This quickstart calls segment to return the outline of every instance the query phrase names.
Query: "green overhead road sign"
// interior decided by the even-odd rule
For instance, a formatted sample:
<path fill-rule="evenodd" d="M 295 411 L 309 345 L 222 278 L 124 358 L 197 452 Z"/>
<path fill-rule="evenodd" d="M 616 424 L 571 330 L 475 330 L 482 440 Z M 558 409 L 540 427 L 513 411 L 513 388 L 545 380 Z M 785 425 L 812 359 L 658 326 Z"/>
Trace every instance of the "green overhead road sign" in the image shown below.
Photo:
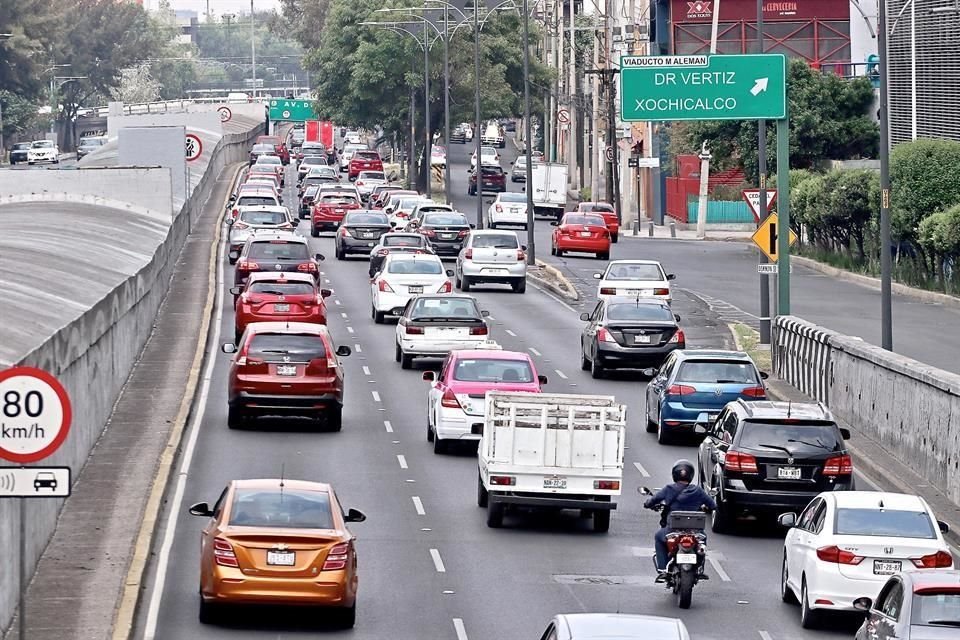
<path fill-rule="evenodd" d="M 269 104 L 269 116 L 272 121 L 304 121 L 316 119 L 312 101 L 306 100 L 270 99 Z"/>
<path fill-rule="evenodd" d="M 620 78 L 621 120 L 626 121 L 719 120 L 781 119 L 786 117 L 786 60 L 783 54 L 744 54 L 731 55 L 624 56 L 621 60 Z"/>

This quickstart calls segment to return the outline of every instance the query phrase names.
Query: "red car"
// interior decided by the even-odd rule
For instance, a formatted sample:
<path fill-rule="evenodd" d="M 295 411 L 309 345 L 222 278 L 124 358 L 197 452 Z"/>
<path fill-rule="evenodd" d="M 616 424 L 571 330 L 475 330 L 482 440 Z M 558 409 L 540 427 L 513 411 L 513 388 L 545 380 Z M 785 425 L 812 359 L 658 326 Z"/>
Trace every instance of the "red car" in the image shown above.
<path fill-rule="evenodd" d="M 595 253 L 598 259 L 609 260 L 611 239 L 604 219 L 599 215 L 593 214 L 566 213 L 560 222 L 555 221 L 550 224 L 556 227 L 552 233 L 551 244 L 551 255 L 561 256 L 567 251 L 578 252 Z"/>
<path fill-rule="evenodd" d="M 482 175 L 482 192 L 506 192 L 506 173 L 498 166 L 494 166 L 486 165 L 481 167 Z M 477 183 L 476 170 L 472 170 L 470 175 L 468 187 L 468 195 L 477 195 Z"/>
<path fill-rule="evenodd" d="M 369 150 L 360 150 L 355 152 L 349 163 L 348 174 L 349 181 L 355 181 L 361 171 L 384 171 L 381 157 L 377 151 Z"/>
<path fill-rule="evenodd" d="M 600 215 L 604 220 L 611 237 L 611 242 L 618 243 L 620 224 L 614 208 L 610 203 L 594 202 L 586 202 L 578 204 L 577 213 L 591 213 Z"/>
<path fill-rule="evenodd" d="M 278 136 L 260 135 L 255 142 L 258 144 L 273 144 L 276 150 L 277 155 L 280 157 L 283 165 L 288 165 L 290 161 L 290 153 L 284 141 Z"/>
<path fill-rule="evenodd" d="M 256 322 L 300 322 L 325 325 L 328 321 L 324 299 L 331 295 L 331 289 L 319 289 L 313 276 L 305 273 L 259 272 L 250 275 L 245 288 L 238 286 L 231 288 L 231 293 L 236 296 L 235 319 L 235 342 L 239 342 L 246 325 Z"/>
<path fill-rule="evenodd" d="M 342 425 L 343 373 L 338 357 L 350 356 L 351 350 L 346 345 L 336 348 L 325 325 L 296 322 L 260 322 L 248 324 L 238 343 L 226 343 L 221 347 L 224 353 L 235 354 L 230 369 L 228 381 L 228 428 L 242 427 L 249 417 L 271 415 L 306 417 L 325 422 L 329 430 L 339 431 Z"/>
<path fill-rule="evenodd" d="M 312 212 L 311 229 L 311 236 L 318 237 L 321 231 L 338 229 L 347 211 L 361 209 L 360 201 L 351 193 L 323 193 L 314 203 Z"/>

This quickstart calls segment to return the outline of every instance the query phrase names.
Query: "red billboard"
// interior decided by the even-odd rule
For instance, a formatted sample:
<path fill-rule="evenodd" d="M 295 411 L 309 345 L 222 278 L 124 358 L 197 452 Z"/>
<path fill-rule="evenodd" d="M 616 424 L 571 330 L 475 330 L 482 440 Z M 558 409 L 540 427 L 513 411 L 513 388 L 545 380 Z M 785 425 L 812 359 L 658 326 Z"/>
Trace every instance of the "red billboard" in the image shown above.
<path fill-rule="evenodd" d="M 763 0 L 764 21 L 819 20 L 849 20 L 850 12 L 849 2 L 842 0 Z M 673 23 L 688 23 L 711 22 L 713 18 L 713 11 L 716 4 L 715 0 L 672 0 L 671 19 Z M 756 0 L 723 0 L 720 4 L 719 22 L 752 21 L 756 20 Z"/>

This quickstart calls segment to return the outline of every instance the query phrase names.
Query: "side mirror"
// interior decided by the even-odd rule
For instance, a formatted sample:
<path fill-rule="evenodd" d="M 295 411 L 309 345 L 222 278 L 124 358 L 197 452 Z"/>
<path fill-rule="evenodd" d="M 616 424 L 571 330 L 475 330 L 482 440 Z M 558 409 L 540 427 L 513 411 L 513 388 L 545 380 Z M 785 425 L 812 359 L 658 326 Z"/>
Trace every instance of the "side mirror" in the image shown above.
<path fill-rule="evenodd" d="M 490 312 L 486 310 L 482 310 L 484 311 L 481 311 L 481 316 L 485 318 L 490 316 Z"/>
<path fill-rule="evenodd" d="M 454 277 L 455 274 L 453 270 L 449 270 L 449 269 L 445 272 L 448 278 L 449 277 Z"/>
<path fill-rule="evenodd" d="M 761 379 L 763 379 L 765 380 L 769 378 L 769 374 L 767 372 L 761 371 L 760 374 Z"/>
<path fill-rule="evenodd" d="M 319 253 L 315 254 L 315 259 L 319 262 L 321 262 L 325 260 L 325 256 L 322 254 Z"/>
<path fill-rule="evenodd" d="M 526 251 L 527 251 L 527 245 L 521 245 L 521 250 Z"/>
<path fill-rule="evenodd" d="M 472 229 L 475 229 L 476 227 L 476 225 L 472 223 L 470 225 L 469 223 L 469 227 Z"/>
<path fill-rule="evenodd" d="M 342 345 L 337 348 L 336 353 L 337 356 L 344 357 L 350 356 L 352 352 L 349 346 Z"/>
<path fill-rule="evenodd" d="M 320 294 L 322 298 L 326 298 L 330 297 L 333 293 L 332 289 L 327 289 L 325 288 L 320 290 Z"/>
<path fill-rule="evenodd" d="M 393 213 L 394 209 L 393 207 L 389 206 L 387 206 L 384 210 L 385 213 L 389 215 Z"/>
<path fill-rule="evenodd" d="M 239 296 L 242 292 L 242 287 L 238 286 L 234 286 L 229 289 L 230 293 L 235 296 Z"/>
<path fill-rule="evenodd" d="M 942 521 L 937 520 L 939 521 L 937 521 L 940 532 L 944 534 L 949 533 L 950 529 L 950 528 L 949 524 L 943 521 Z"/>
<path fill-rule="evenodd" d="M 643 369 L 641 373 L 648 378 L 652 378 L 656 376 L 658 372 L 658 370 L 654 368 L 647 368 Z"/>
<path fill-rule="evenodd" d="M 213 516 L 213 512 L 210 508 L 207 502 L 199 502 L 189 507 L 189 511 L 190 515 L 199 516 L 204 516 L 208 517 Z"/>
<path fill-rule="evenodd" d="M 699 435 L 704 435 L 708 432 L 708 428 L 710 425 L 710 421 L 709 414 L 705 412 L 701 412 L 698 416 L 694 428 L 694 432 Z"/>
<path fill-rule="evenodd" d="M 555 227 L 560 226 L 560 222 L 558 221 L 552 221 L 551 223 L 550 221 L 550 226 L 554 226 Z"/>
<path fill-rule="evenodd" d="M 590 314 L 586 312 L 580 314 L 580 320 L 586 322 L 590 320 Z"/>
<path fill-rule="evenodd" d="M 594 273 L 593 275 L 593 279 L 599 280 L 603 278 L 603 274 L 601 273 Z"/>
<path fill-rule="evenodd" d="M 232 226 L 235 222 L 235 221 L 232 217 L 228 217 L 226 220 L 226 224 L 229 226 Z M 229 204 L 228 207 L 229 209 Z"/>
<path fill-rule="evenodd" d="M 851 436 L 849 429 L 845 428 L 840 428 L 840 432 L 843 440 L 849 440 Z"/>
<path fill-rule="evenodd" d="M 237 200 L 237 196 L 234 194 L 232 194 L 229 198 L 228 202 L 232 203 L 236 201 Z"/>
<path fill-rule="evenodd" d="M 431 382 L 435 381 L 436 377 L 434 371 L 423 371 L 422 378 L 424 381 Z"/>
<path fill-rule="evenodd" d="M 239 258 L 239 252 L 237 251 L 230 251 L 228 255 L 229 259 L 235 261 Z"/>
<path fill-rule="evenodd" d="M 778 523 L 781 527 L 788 528 L 796 527 L 797 517 L 796 513 L 790 512 L 782 514 L 778 517 Z"/>
<path fill-rule="evenodd" d="M 227 354 L 231 354 L 237 351 L 235 344 L 231 343 L 224 343 L 221 347 L 222 352 Z"/>
<path fill-rule="evenodd" d="M 544 375 L 538 375 L 538 381 L 541 385 L 545 385 L 548 384 L 548 377 Z"/>
<path fill-rule="evenodd" d="M 389 223 L 391 227 L 396 227 L 396 222 L 391 220 Z"/>
<path fill-rule="evenodd" d="M 358 510 L 350 508 L 344 518 L 345 522 L 364 522 L 367 516 Z"/>
<path fill-rule="evenodd" d="M 676 314 L 674 314 L 675 321 L 679 323 L 681 320 L 681 319 L 680 315 Z"/>
<path fill-rule="evenodd" d="M 855 609 L 864 613 L 868 613 L 872 607 L 872 599 L 868 597 L 861 597 L 854 600 L 852 604 Z"/>
<path fill-rule="evenodd" d="M 676 275 L 674 274 L 668 274 L 667 276 L 667 280 L 674 280 L 676 279 Z"/>

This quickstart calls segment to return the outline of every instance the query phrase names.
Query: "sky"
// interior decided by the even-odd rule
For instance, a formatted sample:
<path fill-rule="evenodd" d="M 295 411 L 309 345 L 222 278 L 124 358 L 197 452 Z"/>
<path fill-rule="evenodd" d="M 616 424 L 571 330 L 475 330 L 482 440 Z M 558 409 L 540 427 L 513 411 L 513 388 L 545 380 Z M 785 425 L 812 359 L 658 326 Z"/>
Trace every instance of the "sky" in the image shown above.
<path fill-rule="evenodd" d="M 209 0 L 210 12 L 215 15 L 245 13 L 249 13 L 250 0 Z M 206 10 L 207 0 L 170 0 L 171 8 L 194 10 L 200 15 L 205 14 Z M 253 0 L 255 10 L 266 10 L 279 9 L 279 0 Z M 153 7 L 157 4 L 157 0 L 146 0 L 144 4 Z"/>

